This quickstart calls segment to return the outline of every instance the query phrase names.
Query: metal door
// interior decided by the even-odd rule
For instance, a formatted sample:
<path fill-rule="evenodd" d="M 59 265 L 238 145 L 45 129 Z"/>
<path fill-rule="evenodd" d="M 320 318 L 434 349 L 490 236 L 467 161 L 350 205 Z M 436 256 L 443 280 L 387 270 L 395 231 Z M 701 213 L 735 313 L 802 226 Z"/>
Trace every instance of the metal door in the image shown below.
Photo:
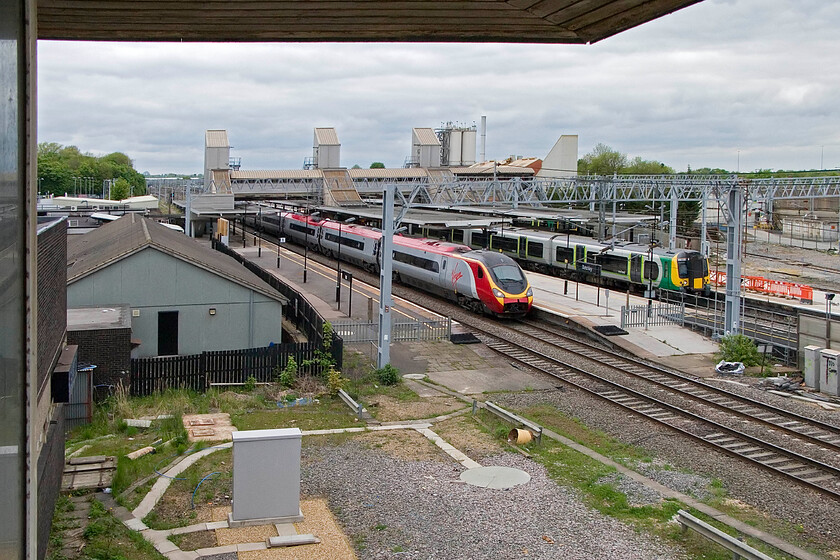
<path fill-rule="evenodd" d="M 630 278 L 631 282 L 636 283 L 641 283 L 642 279 L 643 256 L 641 255 L 635 254 L 631 256 Z"/>

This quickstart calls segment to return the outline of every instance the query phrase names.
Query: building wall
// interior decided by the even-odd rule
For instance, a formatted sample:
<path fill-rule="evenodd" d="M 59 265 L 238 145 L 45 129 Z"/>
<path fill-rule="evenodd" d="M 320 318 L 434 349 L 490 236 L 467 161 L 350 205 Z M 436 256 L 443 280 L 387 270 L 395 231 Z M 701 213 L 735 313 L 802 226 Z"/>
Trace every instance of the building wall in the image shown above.
<path fill-rule="evenodd" d="M 66 292 L 67 274 L 67 226 L 64 218 L 39 231 L 38 239 L 38 366 L 39 392 L 43 392 L 44 386 L 49 380 L 49 375 L 64 346 L 67 316 Z"/>
<path fill-rule="evenodd" d="M 147 248 L 68 286 L 68 306 L 73 307 L 103 306 L 125 304 L 132 308 L 132 338 L 141 340 L 141 345 L 132 352 L 132 357 L 144 357 L 157 355 L 158 343 L 158 311 L 179 311 L 179 354 L 193 354 L 208 350 L 235 349 L 266 346 L 271 342 L 281 343 L 282 323 L 282 307 L 279 302 L 219 276 L 152 248 Z M 210 307 L 216 310 L 214 315 L 210 315 Z"/>
<path fill-rule="evenodd" d="M 80 364 L 89 364 L 96 365 L 93 381 L 94 386 L 108 385 L 115 386 L 124 380 L 126 387 L 130 371 L 131 347 L 132 331 L 128 328 L 109 328 L 105 329 L 79 330 L 75 331 L 71 330 L 67 332 L 68 344 L 78 345 L 78 360 Z"/>
<path fill-rule="evenodd" d="M 38 558 L 44 558 L 48 546 L 54 509 L 60 490 L 64 466 L 65 432 L 64 409 L 63 404 L 58 404 L 53 407 L 53 414 L 46 433 L 46 442 L 39 455 L 37 467 L 38 485 L 38 515 L 37 544 Z"/>

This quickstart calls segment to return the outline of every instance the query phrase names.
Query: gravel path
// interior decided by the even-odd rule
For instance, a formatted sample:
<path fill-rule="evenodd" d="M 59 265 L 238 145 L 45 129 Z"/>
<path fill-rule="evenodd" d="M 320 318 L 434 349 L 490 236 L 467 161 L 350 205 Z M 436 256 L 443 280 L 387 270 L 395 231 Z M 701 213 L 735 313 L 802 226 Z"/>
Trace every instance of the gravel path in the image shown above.
<path fill-rule="evenodd" d="M 326 496 L 332 508 L 357 546 L 360 560 L 386 558 L 492 560 L 517 557 L 572 560 L 597 558 L 644 559 L 684 559 L 679 551 L 649 536 L 637 534 L 634 530 L 583 505 L 571 490 L 557 486 L 548 476 L 543 467 L 521 456 L 507 453 L 485 460 L 484 464 L 520 468 L 532 476 L 530 483 L 507 490 L 490 490 L 463 484 L 459 479 L 462 468 L 457 464 L 399 459 L 351 440 L 336 447 L 316 446 L 304 448 L 302 468 L 302 489 L 305 494 Z"/>
<path fill-rule="evenodd" d="M 570 417 L 577 418 L 591 429 L 603 430 L 618 440 L 643 449 L 663 464 L 671 465 L 670 470 L 658 468 L 656 462 L 648 466 L 643 463 L 634 468 L 676 490 L 702 498 L 709 486 L 699 481 L 698 477 L 710 482 L 715 479 L 721 481 L 729 496 L 750 506 L 743 506 L 749 513 L 771 519 L 780 519 L 790 524 L 802 526 L 801 536 L 812 539 L 820 548 L 840 550 L 837 527 L 837 513 L 840 504 L 826 496 L 807 490 L 732 457 L 718 453 L 678 435 L 674 432 L 604 403 L 574 389 L 565 391 L 511 394 L 497 397 L 501 405 L 515 409 L 548 402 Z M 682 470 L 693 473 L 684 477 L 678 473 Z"/>

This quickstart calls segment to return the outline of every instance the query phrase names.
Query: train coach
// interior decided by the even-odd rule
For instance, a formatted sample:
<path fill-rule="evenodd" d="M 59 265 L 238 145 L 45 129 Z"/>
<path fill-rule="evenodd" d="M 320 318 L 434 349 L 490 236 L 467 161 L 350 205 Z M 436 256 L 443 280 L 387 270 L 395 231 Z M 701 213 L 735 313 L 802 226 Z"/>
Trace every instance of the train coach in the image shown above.
<path fill-rule="evenodd" d="M 529 312 L 533 303 L 533 291 L 522 269 L 514 259 L 497 251 L 475 250 L 463 244 L 397 236 L 393 240 L 393 268 L 395 281 L 447 298 L 472 311 L 499 317 L 521 317 Z M 263 214 L 261 223 L 264 230 L 277 235 L 285 235 L 296 242 L 334 258 L 350 262 L 373 272 L 379 271 L 382 232 L 378 229 L 324 219 L 317 219 L 305 214 L 292 212 L 282 212 L 278 214 Z"/>
<path fill-rule="evenodd" d="M 647 246 L 626 242 L 600 243 L 590 238 L 511 227 L 499 232 L 490 232 L 480 229 L 454 230 L 453 239 L 474 248 L 480 247 L 511 256 L 524 267 L 536 271 L 556 275 L 567 276 L 571 273 L 589 280 L 624 288 L 632 286 L 639 289 L 655 288 L 707 294 L 710 288 L 708 260 L 697 251 L 689 250 L 670 251 L 656 246 L 652 250 Z"/>

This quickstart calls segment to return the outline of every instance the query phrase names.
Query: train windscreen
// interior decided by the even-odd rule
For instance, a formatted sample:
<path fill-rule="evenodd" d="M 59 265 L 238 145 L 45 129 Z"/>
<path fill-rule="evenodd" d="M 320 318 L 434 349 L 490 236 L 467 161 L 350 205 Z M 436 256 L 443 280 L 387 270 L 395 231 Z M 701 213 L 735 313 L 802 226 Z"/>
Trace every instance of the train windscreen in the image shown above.
<path fill-rule="evenodd" d="M 708 275 L 708 265 L 706 259 L 699 253 L 691 253 L 686 256 L 688 257 L 677 259 L 679 277 L 685 279 L 702 278 Z"/>

